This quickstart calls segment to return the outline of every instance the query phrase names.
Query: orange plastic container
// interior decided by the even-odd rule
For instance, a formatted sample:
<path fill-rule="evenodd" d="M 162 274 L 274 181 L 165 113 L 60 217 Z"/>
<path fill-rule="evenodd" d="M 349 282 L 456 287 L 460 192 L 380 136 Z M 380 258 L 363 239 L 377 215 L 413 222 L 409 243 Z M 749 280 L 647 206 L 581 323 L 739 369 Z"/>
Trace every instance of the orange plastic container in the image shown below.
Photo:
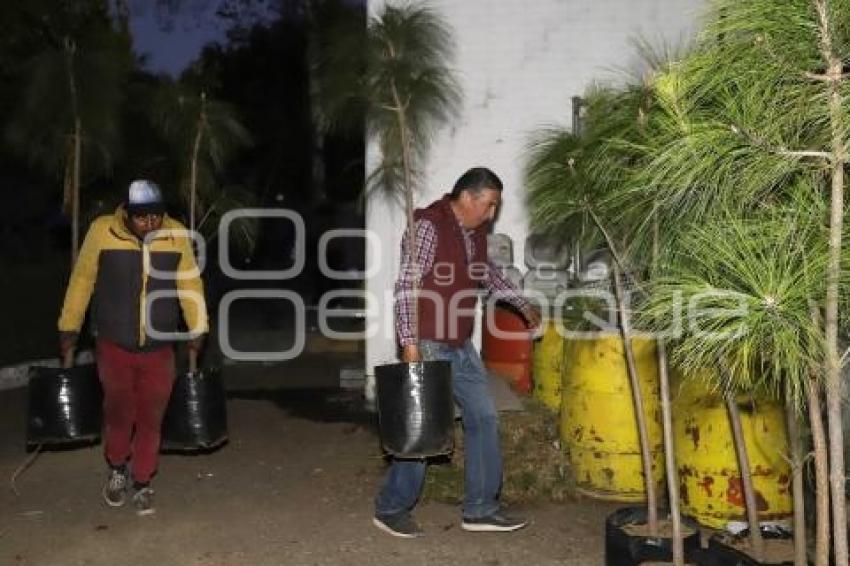
<path fill-rule="evenodd" d="M 533 381 L 532 369 L 533 363 L 533 344 L 524 319 L 522 316 L 508 309 L 496 307 L 493 312 L 492 319 L 489 325 L 486 311 L 482 319 L 482 358 L 486 367 L 493 373 L 509 380 L 512 386 L 516 391 L 526 394 L 531 392 Z M 507 337 L 498 335 L 499 332 L 508 332 L 515 336 Z"/>

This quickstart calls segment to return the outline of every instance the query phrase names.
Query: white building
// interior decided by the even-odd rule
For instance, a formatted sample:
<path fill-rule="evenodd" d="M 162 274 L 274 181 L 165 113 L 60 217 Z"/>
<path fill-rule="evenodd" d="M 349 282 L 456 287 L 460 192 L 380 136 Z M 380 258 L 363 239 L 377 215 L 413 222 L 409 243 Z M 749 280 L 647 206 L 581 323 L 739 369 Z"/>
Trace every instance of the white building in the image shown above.
<path fill-rule="evenodd" d="M 503 205 L 494 231 L 508 234 L 514 240 L 514 262 L 520 267 L 524 265 L 522 244 L 528 232 L 522 177 L 524 148 L 532 131 L 547 124 L 571 125 L 571 97 L 584 94 L 594 82 L 612 83 L 622 79 L 626 71 L 637 69 L 640 60 L 632 41 L 640 37 L 655 45 L 678 45 L 689 42 L 696 30 L 704 0 L 433 0 L 429 3 L 453 28 L 457 46 L 456 68 L 464 96 L 464 106 L 457 124 L 443 130 L 433 146 L 422 191 L 417 197 L 418 207 L 429 203 L 451 189 L 456 179 L 471 166 L 482 165 L 493 169 L 504 182 Z M 401 208 L 374 197 L 368 204 L 366 228 L 378 236 L 381 245 L 367 247 L 367 264 L 371 267 L 366 290 L 378 300 L 371 307 L 378 332 L 366 340 L 367 396 L 372 398 L 374 365 L 395 360 L 391 294 L 397 271 L 400 238 L 406 222 Z M 385 4 L 385 0 L 369 0 L 369 14 L 375 14 Z M 375 163 L 375 148 L 370 146 L 368 162 Z"/>

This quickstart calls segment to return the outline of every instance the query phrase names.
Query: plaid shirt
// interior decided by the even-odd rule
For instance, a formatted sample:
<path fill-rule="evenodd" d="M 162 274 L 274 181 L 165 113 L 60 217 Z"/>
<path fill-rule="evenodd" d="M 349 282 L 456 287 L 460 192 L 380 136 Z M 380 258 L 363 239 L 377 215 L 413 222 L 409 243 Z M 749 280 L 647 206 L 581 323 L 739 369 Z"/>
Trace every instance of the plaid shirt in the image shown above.
<path fill-rule="evenodd" d="M 416 272 L 408 250 L 408 231 L 406 231 L 401 244 L 401 262 L 399 276 L 395 284 L 395 329 L 401 348 L 416 343 L 415 334 L 412 323 L 414 289 L 417 281 Z M 484 289 L 489 293 L 499 293 L 501 298 L 525 314 L 532 306 L 520 293 L 518 289 L 503 275 L 500 269 L 488 260 L 487 278 L 484 282 Z M 417 244 L 416 255 L 423 277 L 431 271 L 436 256 L 437 232 L 433 223 L 428 220 L 420 220 L 415 223 Z M 475 252 L 474 243 L 471 237 L 472 231 L 462 228 L 467 257 L 471 261 Z"/>

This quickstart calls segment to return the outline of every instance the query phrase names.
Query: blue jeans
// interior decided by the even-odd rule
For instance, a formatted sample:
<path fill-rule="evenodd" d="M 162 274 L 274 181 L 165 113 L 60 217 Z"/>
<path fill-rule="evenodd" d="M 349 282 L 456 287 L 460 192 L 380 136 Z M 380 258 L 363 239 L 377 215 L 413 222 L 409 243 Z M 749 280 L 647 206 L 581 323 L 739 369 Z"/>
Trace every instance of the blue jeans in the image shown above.
<path fill-rule="evenodd" d="M 425 360 L 446 360 L 452 363 L 452 385 L 455 402 L 461 407 L 464 436 L 465 464 L 465 494 L 462 513 L 465 518 L 479 518 L 488 516 L 499 510 L 498 498 L 502 479 L 502 464 L 498 428 L 498 416 L 489 388 L 489 378 L 478 354 L 468 339 L 462 347 L 454 348 L 438 342 L 424 341 L 420 342 L 420 352 Z M 393 459 L 383 486 L 376 499 L 376 516 L 386 516 L 410 512 L 419 498 L 425 478 L 427 464 L 426 460 L 409 460 Z"/>

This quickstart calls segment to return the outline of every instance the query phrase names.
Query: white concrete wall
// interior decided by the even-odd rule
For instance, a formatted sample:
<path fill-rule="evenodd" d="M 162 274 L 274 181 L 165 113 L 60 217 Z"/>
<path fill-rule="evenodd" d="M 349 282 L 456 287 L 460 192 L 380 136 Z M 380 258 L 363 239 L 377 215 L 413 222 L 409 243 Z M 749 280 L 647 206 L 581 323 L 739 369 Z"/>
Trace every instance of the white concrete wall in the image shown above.
<path fill-rule="evenodd" d="M 528 230 L 522 183 L 523 151 L 530 132 L 546 124 L 571 125 L 571 96 L 582 95 L 593 82 L 620 82 L 626 70 L 638 68 L 639 58 L 630 41 L 641 36 L 654 45 L 680 44 L 692 38 L 705 0 L 436 0 L 429 2 L 453 27 L 457 45 L 456 67 L 464 94 L 464 107 L 457 123 L 443 131 L 434 144 L 427 170 L 427 179 L 416 201 L 422 206 L 448 191 L 460 175 L 470 166 L 481 165 L 492 168 L 504 181 L 503 206 L 494 231 L 506 233 L 514 240 L 515 265 L 524 268 L 522 245 Z M 404 226 L 404 214 L 400 207 L 372 198 L 368 205 L 366 227 L 378 234 L 382 245 L 380 254 L 369 253 L 368 262 L 380 262 L 381 267 L 367 282 L 367 290 L 382 299 L 391 290 L 397 270 L 399 240 Z M 366 357 L 367 375 L 376 364 L 393 360 L 395 351 L 391 314 L 382 304 L 379 334 L 367 340 Z M 369 13 L 377 13 L 386 0 L 369 0 Z M 377 157 L 373 146 L 368 151 L 368 160 L 373 163 Z"/>

